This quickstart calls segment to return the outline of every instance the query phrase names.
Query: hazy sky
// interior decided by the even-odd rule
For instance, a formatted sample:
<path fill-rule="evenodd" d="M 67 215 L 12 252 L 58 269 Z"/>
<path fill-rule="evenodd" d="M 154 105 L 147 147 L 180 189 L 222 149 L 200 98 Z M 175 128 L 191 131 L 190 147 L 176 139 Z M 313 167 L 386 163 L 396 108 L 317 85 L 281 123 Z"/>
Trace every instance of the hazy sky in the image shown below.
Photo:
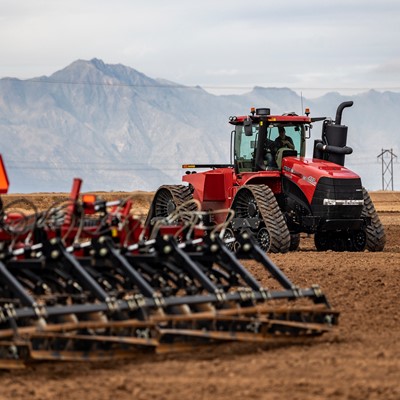
<path fill-rule="evenodd" d="M 260 0 L 247 1 L 237 0 L 144 0 L 0 0 L 0 77 L 29 78 L 51 74 L 76 60 L 98 58 L 110 64 L 120 63 L 136 69 L 153 78 L 163 78 L 187 85 L 200 85 L 213 93 L 218 88 L 224 88 L 225 93 L 243 92 L 255 86 L 288 87 L 302 91 L 304 97 L 322 94 L 326 91 L 338 91 L 344 94 L 361 92 L 371 89 L 400 91 L 400 0 L 280 0 L 276 1 Z"/>

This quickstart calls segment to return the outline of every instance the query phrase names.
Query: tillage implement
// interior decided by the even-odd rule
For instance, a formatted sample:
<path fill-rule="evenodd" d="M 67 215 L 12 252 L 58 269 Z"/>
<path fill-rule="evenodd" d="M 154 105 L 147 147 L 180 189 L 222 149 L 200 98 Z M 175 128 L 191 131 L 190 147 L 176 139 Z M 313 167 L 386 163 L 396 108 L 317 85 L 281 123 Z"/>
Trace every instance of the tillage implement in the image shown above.
<path fill-rule="evenodd" d="M 80 195 L 81 180 L 75 178 L 69 201 L 56 203 L 43 212 L 27 199 L 5 202 L 1 209 L 0 228 L 0 368 L 22 368 L 38 360 L 100 360 L 133 357 L 139 354 L 192 350 L 199 346 L 208 346 L 224 342 L 253 342 L 258 343 L 304 341 L 330 331 L 338 322 L 338 312 L 332 309 L 326 297 L 318 286 L 299 288 L 274 264 L 248 232 L 244 231 L 229 240 L 224 233 L 234 217 L 231 212 L 227 222 L 208 227 L 202 221 L 217 215 L 198 210 L 198 202 L 194 200 L 185 201 L 165 218 L 158 218 L 151 226 L 132 214 L 132 199 L 107 202 L 90 194 Z M 246 262 L 256 263 L 268 278 L 268 288 L 245 268 Z M 0 179 L 0 192 L 6 192 L 9 184 L 3 167 L 4 179 Z M 229 247 L 234 241 L 239 243 L 237 252 L 232 252 Z"/>

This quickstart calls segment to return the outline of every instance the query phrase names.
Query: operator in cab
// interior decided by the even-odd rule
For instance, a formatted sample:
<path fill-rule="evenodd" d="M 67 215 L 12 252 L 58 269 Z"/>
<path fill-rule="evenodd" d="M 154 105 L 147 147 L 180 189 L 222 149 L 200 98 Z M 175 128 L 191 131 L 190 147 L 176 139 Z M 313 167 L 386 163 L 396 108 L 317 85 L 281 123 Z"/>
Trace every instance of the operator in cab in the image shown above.
<path fill-rule="evenodd" d="M 294 151 L 295 147 L 292 138 L 288 136 L 286 136 L 286 132 L 284 126 L 279 126 L 278 129 L 279 135 L 274 141 L 267 139 L 265 147 L 265 155 L 264 157 L 266 161 L 268 167 L 273 168 L 273 169 L 278 167 L 276 160 L 276 156 L 279 149 L 284 148 L 288 148 Z"/>
<path fill-rule="evenodd" d="M 284 127 L 283 126 L 279 126 L 278 130 L 280 135 L 276 138 L 274 142 L 275 148 L 277 150 L 283 147 L 286 147 L 290 149 L 294 150 L 295 148 L 292 138 L 288 136 L 286 136 L 286 132 Z"/>

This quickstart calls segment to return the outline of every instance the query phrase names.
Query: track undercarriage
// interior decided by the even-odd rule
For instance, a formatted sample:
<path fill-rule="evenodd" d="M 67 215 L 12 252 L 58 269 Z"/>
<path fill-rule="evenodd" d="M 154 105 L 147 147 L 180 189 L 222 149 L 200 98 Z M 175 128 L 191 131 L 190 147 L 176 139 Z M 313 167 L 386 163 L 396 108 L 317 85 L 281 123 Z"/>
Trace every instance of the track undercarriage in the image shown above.
<path fill-rule="evenodd" d="M 272 190 L 266 184 L 249 184 L 241 187 L 236 192 L 229 209 L 217 209 L 212 212 L 216 214 L 227 215 L 226 221 L 225 237 L 231 239 L 235 238 L 245 231 L 253 235 L 259 245 L 265 252 L 284 253 L 297 250 L 300 242 L 300 232 L 306 232 L 314 235 L 315 248 L 319 251 L 325 251 L 329 250 L 358 252 L 366 249 L 370 251 L 383 251 L 385 244 L 385 231 L 367 191 L 363 188 L 363 205 L 361 217 L 366 223 L 357 228 L 351 227 L 346 229 L 339 225 L 326 230 L 327 221 L 315 217 L 316 225 L 308 226 L 311 215 L 302 216 L 288 211 L 283 212 Z M 164 185 L 157 191 L 148 216 L 148 221 L 166 217 L 183 204 L 189 204 L 190 209 L 185 211 L 193 211 L 193 197 L 191 187 L 182 185 Z M 210 226 L 216 226 L 215 218 L 203 217 L 203 224 Z M 229 247 L 233 250 L 238 249 L 238 241 L 229 242 Z M 346 226 L 346 221 L 342 220 L 342 225 Z"/>

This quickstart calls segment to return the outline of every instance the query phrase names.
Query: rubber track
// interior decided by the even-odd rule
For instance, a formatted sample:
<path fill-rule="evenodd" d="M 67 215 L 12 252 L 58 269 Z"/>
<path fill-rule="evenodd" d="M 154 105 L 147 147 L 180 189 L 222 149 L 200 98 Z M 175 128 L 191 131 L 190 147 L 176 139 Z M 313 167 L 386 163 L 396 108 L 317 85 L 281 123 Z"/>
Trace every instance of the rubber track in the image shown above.
<path fill-rule="evenodd" d="M 183 185 L 164 185 L 159 187 L 154 197 L 153 203 L 157 200 L 157 192 L 163 189 L 169 191 L 172 197 L 172 199 L 175 204 L 176 208 L 180 207 L 183 204 L 188 201 L 193 199 L 192 193 L 189 186 Z M 182 211 L 196 211 L 197 209 L 195 203 L 191 203 L 182 209 Z M 155 202 L 150 209 L 155 210 Z M 183 218 L 184 220 L 191 217 L 187 216 Z"/>
<path fill-rule="evenodd" d="M 262 218 L 270 234 L 270 241 L 271 243 L 269 251 L 273 253 L 285 253 L 289 251 L 290 245 L 290 234 L 286 222 L 277 202 L 273 192 L 267 185 L 247 185 L 238 190 L 237 195 L 242 190 L 249 190 L 253 195 L 255 199 Z"/>
<path fill-rule="evenodd" d="M 371 225 L 367 226 L 366 233 L 367 238 L 366 249 L 374 252 L 383 251 L 386 243 L 386 237 L 384 229 L 367 190 L 363 186 L 363 194 L 364 204 L 361 216 L 364 217 L 371 217 Z"/>

